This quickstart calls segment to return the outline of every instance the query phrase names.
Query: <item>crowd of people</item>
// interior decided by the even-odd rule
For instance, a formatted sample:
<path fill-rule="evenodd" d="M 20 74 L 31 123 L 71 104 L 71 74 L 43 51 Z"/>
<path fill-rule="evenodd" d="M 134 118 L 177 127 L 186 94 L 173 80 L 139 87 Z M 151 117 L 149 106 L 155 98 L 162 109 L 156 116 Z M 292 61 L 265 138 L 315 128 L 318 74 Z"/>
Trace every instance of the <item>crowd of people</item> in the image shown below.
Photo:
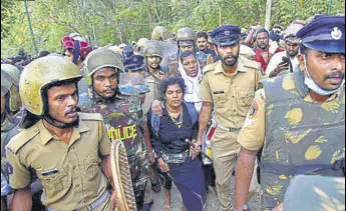
<path fill-rule="evenodd" d="M 305 21 L 297 20 L 284 27 L 276 25 L 269 31 L 256 24 L 247 30 L 233 25 L 225 25 L 208 32 L 196 31 L 191 28 L 181 28 L 175 33 L 162 26 L 154 28 L 151 39 L 143 38 L 130 44 L 111 45 L 97 48 L 77 33 L 61 37 L 62 53 L 44 52 L 32 59 L 21 50 L 19 58 L 1 59 L 1 210 L 46 210 L 51 211 L 114 210 L 119 202 L 113 178 L 110 155 L 111 143 L 120 140 L 125 146 L 129 163 L 130 175 L 121 175 L 131 178 L 137 210 L 150 211 L 155 201 L 153 193 L 165 194 L 165 203 L 161 210 L 170 211 L 172 200 L 171 190 L 174 183 L 183 198 L 183 211 L 206 211 L 208 194 L 213 187 L 220 203 L 220 211 L 238 211 L 249 210 L 249 200 L 255 196 L 260 196 L 260 204 L 250 208 L 254 210 L 345 210 L 344 189 L 340 191 L 340 184 L 344 186 L 345 168 L 345 16 L 316 15 Z M 305 195 L 298 195 L 302 190 L 306 191 Z M 329 202 L 325 195 L 333 196 Z M 235 180 L 235 189 L 230 188 Z"/>

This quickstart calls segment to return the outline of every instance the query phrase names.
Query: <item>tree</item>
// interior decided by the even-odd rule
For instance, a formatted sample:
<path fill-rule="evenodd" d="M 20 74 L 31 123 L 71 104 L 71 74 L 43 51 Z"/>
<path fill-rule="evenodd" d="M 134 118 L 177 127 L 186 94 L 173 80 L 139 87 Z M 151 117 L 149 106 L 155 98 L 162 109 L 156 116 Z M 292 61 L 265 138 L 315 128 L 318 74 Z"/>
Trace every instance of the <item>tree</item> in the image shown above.
<path fill-rule="evenodd" d="M 138 0 L 39 0 L 34 1 L 28 1 L 33 30 L 39 50 L 47 50 L 59 53 L 62 49 L 60 42 L 61 37 L 72 32 L 77 32 L 85 36 L 93 45 L 102 46 L 110 44 L 129 43 L 144 37 L 149 38 L 151 31 L 155 26 L 162 25 L 175 31 L 183 27 L 190 27 L 196 30 L 210 31 L 219 26 L 219 10 L 222 9 L 222 24 L 234 24 L 246 28 L 257 22 L 264 24 L 266 0 Z M 14 56 L 21 47 L 30 53 L 34 52 L 25 14 L 23 1 L 1 0 L 1 41 L 2 45 L 1 50 L 2 56 Z M 305 19 L 313 15 L 321 13 L 327 13 L 328 0 L 274 0 L 272 12 L 272 24 L 277 23 L 284 26 L 296 19 Z M 333 0 L 332 14 L 344 14 L 345 0 Z"/>

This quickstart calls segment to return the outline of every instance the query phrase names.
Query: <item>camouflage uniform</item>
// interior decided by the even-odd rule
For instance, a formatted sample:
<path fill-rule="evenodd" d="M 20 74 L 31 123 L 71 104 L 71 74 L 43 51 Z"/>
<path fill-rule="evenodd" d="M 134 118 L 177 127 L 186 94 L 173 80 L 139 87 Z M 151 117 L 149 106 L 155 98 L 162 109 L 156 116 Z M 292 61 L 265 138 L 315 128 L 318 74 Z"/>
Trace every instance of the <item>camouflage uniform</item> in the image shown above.
<path fill-rule="evenodd" d="M 103 101 L 101 98 L 92 102 L 90 107 L 84 111 L 92 113 L 100 113 L 104 118 L 104 122 L 108 132 L 108 136 L 112 141 L 119 140 L 123 141 L 127 150 L 128 159 L 129 159 L 132 180 L 134 184 L 135 196 L 136 194 L 137 203 L 144 201 L 144 191 L 147 184 L 148 176 L 147 177 L 148 160 L 146 156 L 147 151 L 145 146 L 142 124 L 146 121 L 143 121 L 143 114 L 141 108 L 140 99 L 136 96 L 128 97 L 124 96 L 120 96 L 114 101 Z"/>
<path fill-rule="evenodd" d="M 266 142 L 264 146 L 262 157 L 262 169 L 261 174 L 263 190 L 263 205 L 270 208 L 282 202 L 283 196 L 291 178 L 295 175 L 300 174 L 307 174 L 314 173 L 325 176 L 337 176 L 341 177 L 345 175 L 342 169 L 333 169 L 333 165 L 344 158 L 344 142 L 345 134 L 344 130 L 345 124 L 345 93 L 341 92 L 339 96 L 333 101 L 322 104 L 306 104 L 301 96 L 305 96 L 308 91 L 305 87 L 299 86 L 302 82 L 304 77 L 302 71 L 284 78 L 280 77 L 274 82 L 265 82 L 266 107 L 267 106 L 266 117 Z M 292 85 L 290 88 L 286 85 Z"/>
<path fill-rule="evenodd" d="M 197 34 L 192 29 L 188 28 L 182 28 L 178 30 L 177 35 L 177 40 L 179 49 L 177 54 L 174 55 L 169 57 L 168 61 L 168 65 L 170 72 L 169 76 L 180 76 L 179 68 L 180 64 L 180 55 L 181 51 L 180 47 L 184 45 L 188 45 L 189 46 L 193 45 L 195 50 L 196 48 L 195 43 L 197 39 Z M 200 68 L 202 69 L 211 62 L 208 61 L 210 60 L 209 55 L 204 53 L 205 52 L 195 52 L 196 54 L 197 59 L 199 62 Z"/>
<path fill-rule="evenodd" d="M 145 190 L 149 181 L 147 170 L 149 163 L 147 156 L 147 151 L 144 136 L 144 125 L 146 121 L 142 111 L 142 94 L 148 91 L 144 85 L 144 77 L 136 73 L 124 73 L 119 76 L 121 84 L 118 85 L 118 92 L 116 97 L 107 100 L 98 95 L 90 85 L 91 98 L 89 98 L 89 102 L 83 102 L 83 112 L 94 113 L 99 113 L 103 116 L 110 141 L 122 140 L 126 148 L 129 161 L 132 180 L 133 182 L 137 205 L 139 209 L 142 209 L 144 203 L 150 203 L 152 199 L 145 199 Z M 96 56 L 104 54 L 103 57 L 109 56 L 107 49 L 101 49 L 97 52 L 91 53 L 86 62 L 89 73 L 95 73 L 91 70 L 96 66 L 99 66 L 102 61 L 95 60 L 94 65 L 92 59 L 98 59 Z M 117 69 L 123 70 L 122 64 L 116 67 Z M 114 64 L 108 66 L 115 67 Z M 107 66 L 105 63 L 103 66 Z"/>

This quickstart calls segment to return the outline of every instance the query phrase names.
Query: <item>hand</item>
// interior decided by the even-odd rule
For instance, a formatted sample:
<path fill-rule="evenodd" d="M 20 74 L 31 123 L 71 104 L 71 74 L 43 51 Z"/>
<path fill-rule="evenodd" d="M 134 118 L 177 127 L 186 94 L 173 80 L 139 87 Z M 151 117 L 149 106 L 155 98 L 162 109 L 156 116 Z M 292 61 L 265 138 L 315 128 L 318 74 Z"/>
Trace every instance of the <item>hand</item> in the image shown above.
<path fill-rule="evenodd" d="M 152 104 L 152 109 L 153 113 L 159 116 L 162 116 L 163 114 L 163 106 L 161 101 L 155 100 Z"/>
<path fill-rule="evenodd" d="M 161 157 L 158 161 L 159 166 L 162 172 L 165 173 L 169 172 L 170 171 L 169 167 L 165 161 L 164 161 Z"/>
<path fill-rule="evenodd" d="M 193 160 L 200 154 L 201 150 L 201 144 L 203 143 L 199 142 L 194 142 L 194 144 L 193 142 L 194 146 L 191 146 L 190 149 L 191 159 Z"/>
<path fill-rule="evenodd" d="M 261 29 L 263 27 L 259 24 L 255 25 L 250 27 L 256 31 Z"/>
<path fill-rule="evenodd" d="M 279 73 L 283 71 L 290 69 L 289 68 L 287 64 L 279 64 L 277 68 L 277 73 Z"/>
<path fill-rule="evenodd" d="M 116 193 L 114 190 L 113 192 L 110 199 L 110 211 L 114 211 L 116 208 Z"/>
<path fill-rule="evenodd" d="M 162 80 L 167 78 L 167 75 L 165 73 L 161 72 L 159 72 L 159 79 Z"/>

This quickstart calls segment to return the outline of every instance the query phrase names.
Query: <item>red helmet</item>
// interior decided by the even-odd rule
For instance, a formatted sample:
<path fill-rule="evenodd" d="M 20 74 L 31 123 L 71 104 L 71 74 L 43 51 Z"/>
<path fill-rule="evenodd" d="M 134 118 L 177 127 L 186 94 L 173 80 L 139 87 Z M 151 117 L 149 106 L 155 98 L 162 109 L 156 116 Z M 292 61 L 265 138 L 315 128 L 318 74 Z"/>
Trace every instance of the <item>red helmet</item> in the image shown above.
<path fill-rule="evenodd" d="M 75 40 L 69 36 L 64 36 L 63 38 L 62 36 L 61 42 L 65 50 L 66 49 L 71 49 L 74 51 L 77 49 L 75 48 L 79 48 L 79 54 L 84 60 L 88 54 L 92 51 L 92 47 L 90 46 L 88 42 L 83 41 Z"/>

